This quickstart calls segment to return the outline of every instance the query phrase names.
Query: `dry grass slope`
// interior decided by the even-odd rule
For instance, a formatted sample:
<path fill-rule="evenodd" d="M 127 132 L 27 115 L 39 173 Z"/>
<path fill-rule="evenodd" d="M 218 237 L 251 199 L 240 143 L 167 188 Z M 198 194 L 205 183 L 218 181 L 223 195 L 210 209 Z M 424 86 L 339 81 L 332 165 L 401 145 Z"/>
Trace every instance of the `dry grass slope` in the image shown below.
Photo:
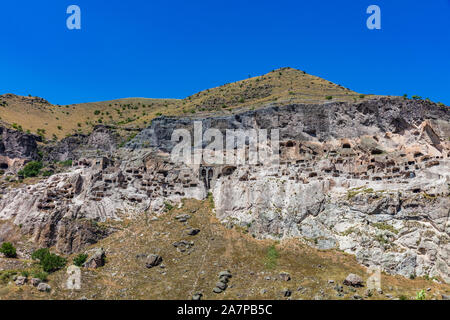
<path fill-rule="evenodd" d="M 108 101 L 85 103 L 61 106 L 51 104 L 40 97 L 26 97 L 9 94 L 0 95 L 0 122 L 33 133 L 37 133 L 44 136 L 48 139 L 60 139 L 68 135 L 76 133 L 89 133 L 95 125 L 102 123 L 115 126 L 119 128 L 142 128 L 148 126 L 153 118 L 161 115 L 170 116 L 201 116 L 213 114 L 229 114 L 238 110 L 258 108 L 267 104 L 284 105 L 291 103 L 323 103 L 329 101 L 358 101 L 363 97 L 348 89 L 323 79 L 292 68 L 282 68 L 261 76 L 254 77 L 203 91 L 190 96 L 184 99 L 159 99 L 131 98 Z"/>
<path fill-rule="evenodd" d="M 161 216 L 155 221 L 144 215 L 135 220 L 117 222 L 113 225 L 120 230 L 93 247 L 103 247 L 107 253 L 107 261 L 105 266 L 92 270 L 82 269 L 82 290 L 66 290 L 65 285 L 68 276 L 64 269 L 49 276 L 49 283 L 53 289 L 51 293 L 41 293 L 30 285 L 19 287 L 13 284 L 0 284 L 0 299 L 79 299 L 83 297 L 90 299 L 190 299 L 195 292 L 202 292 L 205 299 L 287 299 L 281 292 L 287 287 L 292 293 L 291 299 L 352 299 L 355 294 L 363 296 L 366 288 L 358 288 L 354 289 L 344 286 L 344 296 L 338 297 L 334 286 L 341 283 L 349 273 L 359 274 L 366 281 L 368 277 L 365 268 L 359 265 L 353 256 L 334 250 L 320 251 L 307 246 L 297 239 L 292 239 L 285 241 L 257 240 L 240 228 L 227 229 L 215 218 L 210 201 L 185 200 L 182 208 L 175 208 Z M 440 298 L 442 293 L 449 293 L 450 286 L 421 278 L 410 279 L 382 274 L 382 294 L 375 293 L 367 299 L 387 299 L 386 293 L 395 298 L 404 297 L 413 300 L 417 292 L 423 289 L 431 288 L 426 294 L 427 299 Z M 218 272 L 228 269 L 233 274 L 228 287 L 224 292 L 218 294 L 211 292 L 218 280 Z M 143 261 L 137 259 L 135 255 L 155 253 L 163 257 L 164 268 L 158 267 L 147 269 Z M 192 249 L 179 253 L 172 244 L 181 240 L 194 241 Z M 182 213 L 189 213 L 192 217 L 184 223 L 178 222 L 173 218 Z M 196 236 L 188 236 L 185 231 L 188 226 L 201 230 Z M 290 281 L 281 280 L 279 274 L 287 271 L 291 277 Z M 331 279 L 335 280 L 334 285 L 327 282 Z"/>

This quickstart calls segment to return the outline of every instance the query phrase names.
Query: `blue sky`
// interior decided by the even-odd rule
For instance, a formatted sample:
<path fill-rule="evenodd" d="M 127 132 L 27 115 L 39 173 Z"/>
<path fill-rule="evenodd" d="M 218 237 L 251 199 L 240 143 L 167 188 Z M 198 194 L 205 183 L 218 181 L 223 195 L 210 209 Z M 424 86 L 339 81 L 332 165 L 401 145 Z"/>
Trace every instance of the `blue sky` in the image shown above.
<path fill-rule="evenodd" d="M 327 79 L 359 92 L 396 95 L 418 95 L 450 105 L 450 0 L 417 1 L 395 0 L 288 1 L 204 0 L 178 1 L 162 0 L 132 1 L 115 0 L 27 1 L 1 1 L 0 10 L 0 94 L 8 92 L 24 95 L 40 96 L 55 104 L 68 104 L 128 97 L 181 98 L 202 90 L 245 78 L 249 75 L 260 75 L 279 67 L 290 66 Z M 73 3 L 81 7 L 82 30 L 68 30 L 66 26 L 66 8 Z M 368 30 L 366 9 L 371 3 L 381 7 L 381 30 Z"/>

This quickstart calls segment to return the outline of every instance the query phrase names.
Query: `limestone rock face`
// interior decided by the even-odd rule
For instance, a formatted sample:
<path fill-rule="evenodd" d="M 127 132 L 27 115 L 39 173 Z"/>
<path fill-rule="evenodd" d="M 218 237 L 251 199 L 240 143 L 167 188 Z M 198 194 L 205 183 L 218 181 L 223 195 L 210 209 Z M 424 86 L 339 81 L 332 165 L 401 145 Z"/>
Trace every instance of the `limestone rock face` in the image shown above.
<path fill-rule="evenodd" d="M 41 137 L 32 134 L 28 134 L 17 130 L 10 129 L 0 126 L 0 170 L 4 173 L 15 173 L 22 168 L 25 163 L 34 160 L 38 160 L 38 153 L 37 142 L 41 141 Z"/>
<path fill-rule="evenodd" d="M 279 107 L 273 105 L 228 116 L 201 118 L 157 118 L 123 148 L 115 149 L 114 134 L 107 128 L 99 127 L 89 136 L 72 136 L 49 151 L 52 159 L 74 159 L 73 165 L 67 172 L 54 175 L 35 184 L 8 189 L 0 200 L 0 220 L 5 220 L 0 229 L 0 239 L 20 225 L 20 233 L 29 236 L 41 246 L 55 246 L 61 252 L 68 253 L 80 251 L 114 231 L 100 227 L 97 222 L 129 218 L 145 212 L 157 216 L 186 198 L 205 199 L 210 192 L 215 205 L 215 214 L 226 226 L 238 225 L 259 239 L 268 238 L 276 239 L 295 238 L 319 249 L 338 249 L 354 255 L 361 264 L 382 269 L 391 274 L 437 276 L 450 283 L 450 234 L 449 213 L 450 207 L 449 186 L 450 114 L 448 108 L 425 101 L 415 101 L 398 98 L 378 98 L 353 104 L 336 102 L 319 105 L 291 105 Z M 201 121 L 203 131 L 213 127 L 223 132 L 227 129 L 279 129 L 279 164 L 249 164 L 247 154 L 245 164 L 196 164 L 174 163 L 169 154 L 177 142 L 171 140 L 174 129 L 186 129 L 193 137 L 194 121 Z M 80 146 L 90 144 L 103 151 L 102 156 L 87 152 Z M 266 149 L 269 142 L 260 142 L 256 147 Z M 181 223 L 187 223 L 188 217 L 179 217 Z"/>

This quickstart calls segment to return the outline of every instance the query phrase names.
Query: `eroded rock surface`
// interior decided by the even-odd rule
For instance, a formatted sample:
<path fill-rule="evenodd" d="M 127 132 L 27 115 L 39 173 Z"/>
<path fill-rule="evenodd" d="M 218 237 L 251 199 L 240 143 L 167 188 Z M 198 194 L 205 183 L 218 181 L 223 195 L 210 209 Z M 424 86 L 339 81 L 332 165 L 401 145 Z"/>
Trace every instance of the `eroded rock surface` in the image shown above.
<path fill-rule="evenodd" d="M 377 266 L 389 273 L 407 276 L 418 275 L 438 276 L 450 283 L 449 183 L 450 115 L 447 107 L 424 101 L 382 98 L 353 104 L 335 103 L 320 105 L 294 105 L 283 107 L 268 107 L 235 115 L 197 119 L 157 118 L 123 148 L 107 147 L 112 137 L 102 128 L 97 137 L 79 138 L 104 147 L 105 157 L 97 157 L 87 152 L 83 158 L 69 138 L 54 155 L 64 159 L 77 153 L 76 160 L 67 172 L 54 175 L 35 184 L 9 190 L 0 201 L 0 219 L 20 227 L 20 232 L 33 238 L 39 245 L 54 246 L 61 252 L 76 252 L 112 232 L 96 223 L 145 213 L 159 215 L 185 198 L 205 199 L 210 192 L 215 204 L 215 214 L 224 223 L 244 227 L 257 238 L 296 238 L 320 249 L 338 249 L 355 255 L 359 262 L 368 266 Z M 170 139 L 173 131 L 182 128 L 192 133 L 195 120 L 202 121 L 203 129 L 216 128 L 224 132 L 228 129 L 280 129 L 280 163 L 267 165 L 247 163 L 242 165 L 208 164 L 191 165 L 171 162 L 170 153 L 176 143 Z M 12 230 L 3 225 L 1 230 Z"/>

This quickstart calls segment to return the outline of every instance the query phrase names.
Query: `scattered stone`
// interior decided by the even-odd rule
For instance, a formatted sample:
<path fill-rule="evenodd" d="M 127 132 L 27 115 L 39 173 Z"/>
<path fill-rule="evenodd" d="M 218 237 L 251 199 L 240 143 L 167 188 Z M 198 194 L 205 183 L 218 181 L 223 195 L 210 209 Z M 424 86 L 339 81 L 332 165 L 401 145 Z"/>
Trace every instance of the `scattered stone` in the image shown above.
<path fill-rule="evenodd" d="M 379 294 L 383 294 L 383 290 L 381 288 L 377 288 L 377 293 Z"/>
<path fill-rule="evenodd" d="M 340 293 L 344 292 L 343 291 L 343 286 L 342 286 L 338 284 L 336 284 L 335 288 L 334 286 L 334 290 L 335 290 Z"/>
<path fill-rule="evenodd" d="M 222 290 L 225 290 L 227 288 L 227 284 L 223 282 L 220 281 L 216 283 L 216 287 Z"/>
<path fill-rule="evenodd" d="M 442 300 L 450 300 L 450 295 L 448 295 L 442 294 Z"/>
<path fill-rule="evenodd" d="M 226 270 L 225 271 L 221 271 L 219 274 L 219 277 L 225 277 L 230 278 L 232 277 L 232 273 L 231 275 L 230 271 Z"/>
<path fill-rule="evenodd" d="M 357 294 L 355 294 L 354 296 L 353 294 L 353 299 L 356 300 L 363 300 L 362 297 Z"/>
<path fill-rule="evenodd" d="M 200 231 L 199 229 L 191 228 L 190 228 L 186 230 L 186 233 L 191 236 L 193 236 L 197 235 Z"/>
<path fill-rule="evenodd" d="M 432 290 L 431 289 L 430 287 L 425 290 L 428 291 L 428 292 Z"/>
<path fill-rule="evenodd" d="M 219 281 L 224 283 L 228 283 L 229 282 L 229 278 L 225 276 L 223 276 L 219 278 Z"/>
<path fill-rule="evenodd" d="M 174 242 L 172 245 L 177 248 L 177 251 L 180 252 L 184 252 L 194 246 L 194 242 L 192 241 L 181 240 L 181 241 Z"/>
<path fill-rule="evenodd" d="M 148 268 L 150 268 L 160 265 L 163 259 L 162 258 L 162 257 L 156 254 L 151 254 L 149 255 L 148 255 L 145 262 L 145 266 Z"/>
<path fill-rule="evenodd" d="M 261 289 L 260 292 L 261 295 L 263 295 L 268 292 L 267 291 L 266 289 Z"/>
<path fill-rule="evenodd" d="M 22 276 L 18 276 L 15 281 L 15 284 L 19 286 L 21 286 L 25 284 L 27 279 L 26 277 Z"/>
<path fill-rule="evenodd" d="M 197 300 L 195 301 L 201 300 L 201 299 L 203 295 L 202 293 L 195 293 L 192 298 L 192 300 Z"/>
<path fill-rule="evenodd" d="M 334 280 L 328 280 L 328 284 L 333 284 L 334 282 Z"/>
<path fill-rule="evenodd" d="M 280 280 L 284 281 L 288 281 L 291 280 L 290 274 L 286 272 L 282 272 L 278 275 L 280 276 Z"/>
<path fill-rule="evenodd" d="M 292 293 L 288 288 L 286 288 L 282 290 L 282 293 L 284 297 L 289 297 L 293 294 Z"/>
<path fill-rule="evenodd" d="M 51 286 L 46 283 L 42 283 L 44 282 L 40 283 L 37 287 L 38 290 L 42 292 L 49 292 L 51 290 Z"/>
<path fill-rule="evenodd" d="M 360 276 L 353 274 L 349 274 L 344 281 L 344 285 L 356 287 L 362 287 L 363 285 L 363 280 Z"/>
<path fill-rule="evenodd" d="M 92 256 L 83 264 L 83 267 L 88 268 L 98 268 L 103 266 L 105 262 L 105 258 L 106 256 L 105 252 L 103 248 L 96 248 Z"/>
<path fill-rule="evenodd" d="M 33 286 L 36 287 L 42 282 L 41 279 L 37 278 L 32 278 L 31 281 L 30 281 Z"/>
<path fill-rule="evenodd" d="M 213 290 L 213 292 L 218 294 L 219 293 L 223 292 L 223 290 L 219 289 L 221 288 L 215 287 Z"/>
<path fill-rule="evenodd" d="M 185 222 L 192 217 L 188 214 L 181 214 L 179 215 L 178 215 L 174 218 L 179 222 Z"/>

